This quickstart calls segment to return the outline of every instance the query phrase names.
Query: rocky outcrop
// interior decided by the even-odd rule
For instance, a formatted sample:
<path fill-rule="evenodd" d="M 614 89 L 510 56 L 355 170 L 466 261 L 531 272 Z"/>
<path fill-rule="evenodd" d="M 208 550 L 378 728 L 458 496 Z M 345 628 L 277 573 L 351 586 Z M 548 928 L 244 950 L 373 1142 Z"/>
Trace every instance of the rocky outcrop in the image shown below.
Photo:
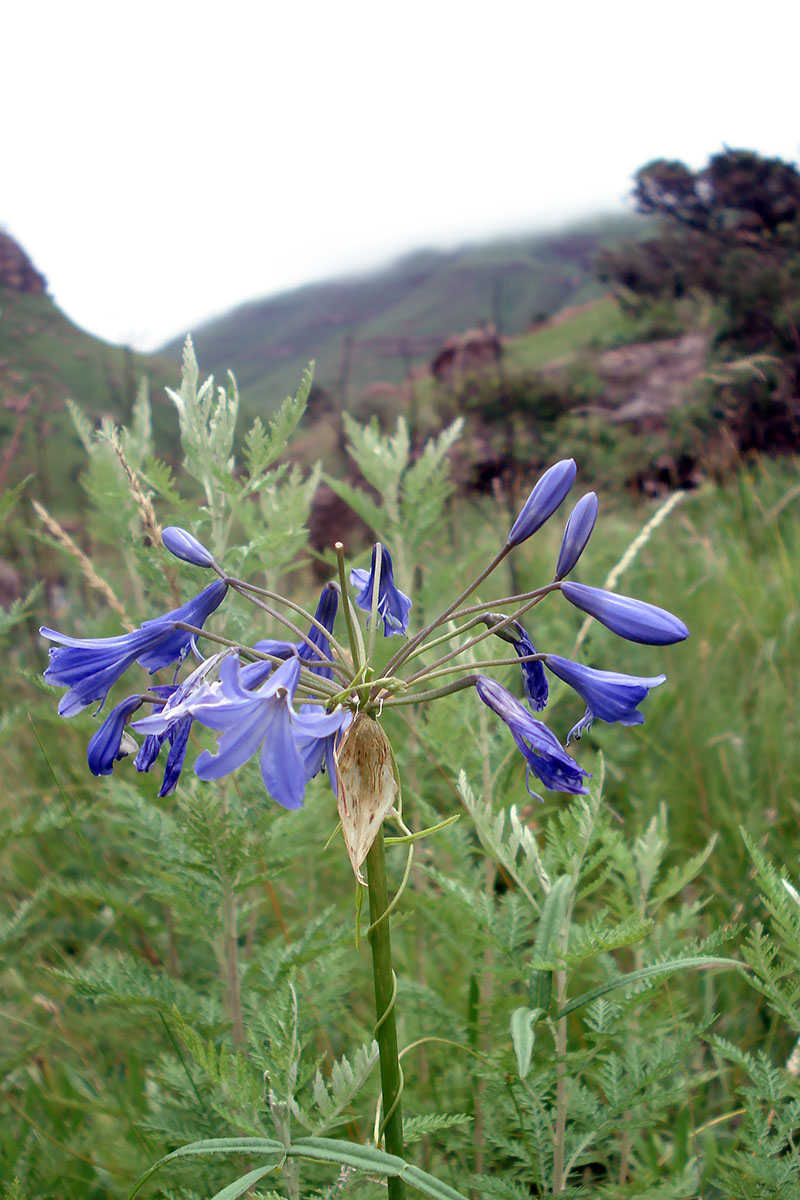
<path fill-rule="evenodd" d="M 598 372 L 606 385 L 606 395 L 616 406 L 608 418 L 615 423 L 629 423 L 648 428 L 661 428 L 670 412 L 685 405 L 691 387 L 706 368 L 710 338 L 704 333 L 688 333 L 678 337 L 626 346 L 604 352 L 597 361 Z"/>
<path fill-rule="evenodd" d="M 0 232 L 0 286 L 4 287 L 16 292 L 38 295 L 44 294 L 46 287 L 45 277 L 35 270 L 29 258 L 15 240 L 5 233 Z"/>
<path fill-rule="evenodd" d="M 467 373 L 478 371 L 499 361 L 502 354 L 502 345 L 493 325 L 486 325 L 449 338 L 432 360 L 430 366 L 431 373 L 439 382 L 452 385 L 456 383 Z"/>

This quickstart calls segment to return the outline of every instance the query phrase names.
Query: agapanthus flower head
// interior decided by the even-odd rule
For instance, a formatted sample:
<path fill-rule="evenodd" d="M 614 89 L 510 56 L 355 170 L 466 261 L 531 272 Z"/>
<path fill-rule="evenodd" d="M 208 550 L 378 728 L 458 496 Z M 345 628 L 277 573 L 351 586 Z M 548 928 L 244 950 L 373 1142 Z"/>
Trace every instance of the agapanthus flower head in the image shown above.
<path fill-rule="evenodd" d="M 571 604 L 595 618 L 618 635 L 633 642 L 656 645 L 673 644 L 689 637 L 689 630 L 681 620 L 666 610 L 642 601 L 598 588 L 567 581 L 561 584 L 561 592 Z"/>
<path fill-rule="evenodd" d="M 590 776 L 568 754 L 545 724 L 539 721 L 504 687 L 489 677 L 479 676 L 475 684 L 476 690 L 482 701 L 496 713 L 508 726 L 518 748 L 526 760 L 529 772 L 533 772 L 547 789 L 574 794 L 588 794 L 588 789 L 583 781 Z"/>
<path fill-rule="evenodd" d="M 392 560 L 388 548 L 378 543 L 373 547 L 370 572 L 356 568 L 350 572 L 350 583 L 359 589 L 355 604 L 370 614 L 372 606 L 372 598 L 376 568 L 377 548 L 381 545 L 381 555 L 380 578 L 378 588 L 378 614 L 384 621 L 384 636 L 388 637 L 397 634 L 404 635 L 408 629 L 409 614 L 412 604 L 411 600 L 395 586 Z"/>
<path fill-rule="evenodd" d="M 196 537 L 187 531 L 177 526 L 167 526 L 162 531 L 162 541 L 166 548 L 176 557 L 193 565 L 204 568 L 213 568 L 217 567 L 216 561 L 210 551 L 200 543 Z"/>
<path fill-rule="evenodd" d="M 637 708 L 647 696 L 650 689 L 665 682 L 666 676 L 662 674 L 652 677 L 640 677 L 595 669 L 554 655 L 547 655 L 544 660 L 546 667 L 579 694 L 587 705 L 585 715 L 571 731 L 567 739 L 567 746 L 573 737 L 578 738 L 588 729 L 596 718 L 608 723 L 619 723 L 626 726 L 644 723 L 644 716 Z"/>
<path fill-rule="evenodd" d="M 521 663 L 525 696 L 532 709 L 539 712 L 546 707 L 549 693 L 549 686 L 541 660 Z M 495 631 L 497 636 L 513 646 L 517 654 L 521 658 L 538 653 L 523 625 L 516 621 L 512 621 Z M 489 613 L 483 618 L 489 628 L 503 621 L 504 617 L 498 614 Z"/>
<path fill-rule="evenodd" d="M 555 574 L 557 580 L 562 579 L 572 571 L 586 546 L 593 530 L 598 512 L 598 500 L 595 492 L 589 492 L 579 500 L 570 513 L 564 532 Z"/>
<path fill-rule="evenodd" d="M 573 459 L 559 461 L 548 469 L 540 478 L 534 487 L 513 525 L 507 539 L 507 546 L 518 545 L 533 534 L 553 515 L 565 498 L 571 488 L 576 476 L 577 468 Z"/>
<path fill-rule="evenodd" d="M 306 782 L 306 764 L 298 746 L 297 737 L 326 738 L 341 729 L 349 714 L 340 708 L 327 715 L 321 708 L 316 712 L 295 712 L 292 702 L 302 666 L 297 656 L 281 664 L 257 690 L 249 690 L 242 686 L 238 659 L 228 657 L 222 662 L 219 682 L 204 695 L 184 706 L 196 720 L 221 734 L 216 755 L 204 750 L 195 764 L 195 772 L 202 780 L 218 779 L 230 773 L 259 752 L 262 778 L 270 795 L 285 808 L 296 809 L 302 806 Z"/>
<path fill-rule="evenodd" d="M 321 653 L 317 653 L 306 641 L 292 642 L 274 639 L 264 639 L 254 643 L 254 649 L 267 654 L 282 658 L 298 655 L 313 672 L 323 678 L 332 679 L 332 669 L 324 664 L 326 659 L 331 659 L 330 641 L 316 625 L 312 625 L 309 630 L 309 640 Z M 322 590 L 315 614 L 316 620 L 332 634 L 338 607 L 339 590 L 334 584 L 328 583 Z"/>
<path fill-rule="evenodd" d="M 200 628 L 221 602 L 227 590 L 227 584 L 219 579 L 180 607 L 159 617 L 143 622 L 142 626 L 129 633 L 115 637 L 91 639 L 73 638 L 46 627 L 39 628 L 42 636 L 58 644 L 49 649 L 50 662 L 43 678 L 50 683 L 69 688 L 57 707 L 60 715 L 69 718 L 96 701 L 104 703 L 110 689 L 133 663 L 137 662 L 151 673 L 183 658 L 188 651 L 193 634 L 176 626 L 181 622 Z"/>

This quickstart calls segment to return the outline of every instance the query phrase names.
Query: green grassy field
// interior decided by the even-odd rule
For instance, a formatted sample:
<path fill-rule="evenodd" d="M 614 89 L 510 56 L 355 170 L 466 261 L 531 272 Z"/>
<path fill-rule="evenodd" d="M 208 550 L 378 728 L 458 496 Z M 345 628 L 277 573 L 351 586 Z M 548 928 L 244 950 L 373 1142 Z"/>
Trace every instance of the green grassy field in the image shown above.
<path fill-rule="evenodd" d="M 420 842 L 393 926 L 408 1160 L 463 1196 L 743 1197 L 793 1197 L 800 1183 L 794 1136 L 800 1105 L 796 1072 L 786 1068 L 800 1029 L 796 981 L 800 955 L 800 912 L 779 879 L 798 887 L 796 692 L 800 650 L 796 463 L 753 463 L 728 483 L 685 494 L 627 556 L 664 501 L 634 503 L 609 489 L 600 492 L 600 521 L 574 577 L 601 586 L 619 562 L 615 588 L 676 612 L 692 630 L 689 641 L 664 648 L 635 645 L 594 624 L 577 650 L 581 615 L 553 595 L 526 622 L 537 646 L 609 670 L 669 677 L 644 701 L 645 726 L 596 725 L 571 751 L 593 778 L 591 799 L 547 793 L 542 805 L 525 791 L 524 765 L 505 727 L 467 689 L 425 708 L 386 708 L 383 719 L 402 773 L 405 821 L 416 831 L 460 813 L 459 822 Z M 338 837 L 334 799 L 324 776 L 310 783 L 304 810 L 287 813 L 269 800 L 253 762 L 217 787 L 184 773 L 176 796 L 157 799 L 159 778 L 137 774 L 125 758 L 106 779 L 86 773 L 86 742 L 97 725 L 88 711 L 66 722 L 55 714 L 57 693 L 40 682 L 46 647 L 19 624 L 6 631 L 6 660 L 16 671 L 2 728 L 6 799 L 2 826 L 3 1070 L 0 1152 L 6 1197 L 123 1197 L 158 1156 L 199 1138 L 323 1136 L 366 1146 L 372 1135 L 378 1091 L 367 937 L 357 946 L 353 876 Z M 414 598 L 412 633 L 480 569 L 506 537 L 505 510 L 490 499 L 445 503 L 440 477 L 408 464 L 401 442 L 372 432 L 358 451 L 363 473 L 380 485 L 373 523 L 393 553 L 399 582 Z M 92 493 L 96 560 L 134 622 L 156 614 L 207 582 L 193 569 L 145 548 L 124 480 L 102 469 Z M 299 480 L 280 473 L 239 506 L 238 491 L 219 473 L 214 501 L 236 513 L 224 561 L 313 607 L 317 590 L 307 567 L 276 569 L 280 547 L 295 545 L 304 505 Z M 74 562 L 62 591 L 35 600 L 35 618 L 77 635 L 118 635 L 120 620 Z M 374 1172 L 294 1160 L 259 1183 L 261 1196 L 381 1196 Z M 263 1161 L 252 1147 L 244 1158 L 185 1160 L 165 1169 L 144 1194 L 189 1197 L 242 1194 L 219 1190 Z M 515 553 L 522 589 L 551 579 L 562 527 L 560 514 Z M 279 630 L 232 595 L 212 627 L 248 642 Z M 554 687 L 545 719 L 562 742 L 583 707 L 568 689 Z M 155 495 L 159 520 L 191 524 L 201 513 L 196 484 L 197 508 Z M 503 567 L 476 595 L 488 606 L 509 587 Z M 400 888 L 407 850 L 388 849 L 390 888 Z M 487 670 L 518 693 L 517 667 Z M 749 971 L 707 965 L 722 955 L 750 965 Z M 378 670 L 400 639 L 378 640 Z M 497 658 L 510 648 L 483 642 L 479 652 Z M 195 731 L 190 761 L 211 736 Z"/>

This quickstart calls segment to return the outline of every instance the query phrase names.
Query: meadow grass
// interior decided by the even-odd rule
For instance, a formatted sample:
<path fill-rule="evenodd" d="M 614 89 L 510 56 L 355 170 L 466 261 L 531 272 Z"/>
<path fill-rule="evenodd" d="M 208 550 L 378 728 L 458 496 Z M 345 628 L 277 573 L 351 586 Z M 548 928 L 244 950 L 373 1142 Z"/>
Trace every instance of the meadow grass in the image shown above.
<path fill-rule="evenodd" d="M 796 463 L 752 464 L 729 483 L 686 494 L 628 565 L 615 586 L 676 612 L 692 629 L 689 642 L 662 649 L 632 645 L 594 624 L 579 650 L 583 661 L 604 669 L 669 676 L 646 700 L 644 727 L 595 726 L 573 751 L 603 789 L 587 803 L 547 792 L 543 805 L 526 795 L 523 764 L 508 736 L 469 690 L 426 709 L 387 709 L 385 723 L 403 778 L 404 818 L 416 830 L 459 812 L 459 822 L 422 843 L 393 928 L 408 1154 L 445 1184 L 471 1196 L 578 1195 L 708 1197 L 735 1195 L 729 1164 L 745 1151 L 764 1177 L 751 1195 L 790 1197 L 800 1178 L 790 1148 L 795 1085 L 785 1067 L 798 1033 L 790 1003 L 755 992 L 742 972 L 682 970 L 603 995 L 558 1022 L 556 1005 L 667 959 L 700 953 L 740 956 L 748 929 L 768 916 L 764 885 L 741 830 L 790 881 L 798 884 L 798 758 L 794 696 L 800 656 Z M 285 1126 L 365 1144 L 373 1134 L 377 1096 L 368 959 L 356 946 L 353 878 L 336 831 L 335 805 L 325 777 L 313 781 L 303 811 L 286 813 L 265 799 L 257 767 L 249 763 L 217 789 L 186 774 L 175 798 L 156 799 L 157 781 L 122 761 L 109 779 L 91 779 L 84 759 L 92 718 L 58 719 L 53 692 L 38 681 L 46 654 L 7 632 L 7 661 L 20 671 L 2 725 L 6 800 L 2 828 L 4 1077 L 0 1143 L 7 1196 L 124 1197 L 138 1174 L 163 1153 L 199 1137 L 263 1136 Z M 493 555 L 505 536 L 505 517 L 489 502 L 455 506 L 419 536 L 395 520 L 395 562 L 407 561 L 417 622 L 431 616 Z M 575 578 L 600 586 L 658 506 L 600 493 L 601 520 Z M 169 607 L 165 577 L 131 541 L 113 581 L 128 610 L 147 600 L 147 616 Z M 537 647 L 569 656 L 580 626 L 575 610 L 551 595 L 528 624 Z M 94 594 L 68 587 L 57 623 L 75 633 L 116 634 L 119 623 Z M 382 1187 L 367 1176 L 313 1165 L 304 1168 L 302 1195 L 379 1197 Z M 562 528 L 557 518 L 518 551 L 521 587 L 550 579 Z M 237 1172 L 187 1165 L 149 1194 L 210 1196 Z M 567 688 L 555 689 L 547 721 L 562 741 L 583 709 Z M 275 636 L 234 599 L 220 628 Z M 542 937 L 548 893 L 541 880 L 565 880 L 551 940 Z M 266 1195 L 299 1196 L 299 1176 L 271 1177 Z M 751 1096 L 756 1068 L 726 1051 L 765 1056 L 761 1091 Z M 401 881 L 405 849 L 388 849 L 391 888 Z M 526 1013 L 541 1010 L 535 1028 L 526 1069 Z M 480 602 L 506 591 L 502 577 L 480 588 Z M 312 594 L 312 580 L 295 571 L 291 587 Z M 180 569 L 182 593 L 191 594 L 191 571 Z M 497 675 L 517 691 L 516 671 Z"/>

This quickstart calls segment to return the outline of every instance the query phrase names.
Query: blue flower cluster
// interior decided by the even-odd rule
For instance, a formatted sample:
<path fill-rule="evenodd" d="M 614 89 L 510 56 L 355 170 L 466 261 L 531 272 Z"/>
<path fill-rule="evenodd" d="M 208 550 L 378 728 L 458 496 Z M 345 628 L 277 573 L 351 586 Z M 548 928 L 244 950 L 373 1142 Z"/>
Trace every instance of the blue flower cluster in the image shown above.
<path fill-rule="evenodd" d="M 357 711 L 379 714 L 384 704 L 415 702 L 416 692 L 401 698 L 394 693 L 454 668 L 436 669 L 462 651 L 457 648 L 396 686 L 397 671 L 404 661 L 423 652 L 427 635 L 445 623 L 505 555 L 536 532 L 559 508 L 574 483 L 577 467 L 572 459 L 551 466 L 537 483 L 513 525 L 502 551 L 471 587 L 438 618 L 395 651 L 381 680 L 375 681 L 371 664 L 359 661 L 358 643 L 351 638 L 350 659 L 333 636 L 341 589 L 329 583 L 323 589 L 307 635 L 283 617 L 297 640 L 260 640 L 250 647 L 220 639 L 227 648 L 202 659 L 196 643 L 231 587 L 249 599 L 258 589 L 226 575 L 211 554 L 191 533 L 173 526 L 163 530 L 163 543 L 173 555 L 200 568 L 213 570 L 221 577 L 178 608 L 115 638 L 76 639 L 44 626 L 40 631 L 52 644 L 45 681 L 68 688 L 57 709 L 69 718 L 97 701 L 101 710 L 112 687 L 135 663 L 153 673 L 176 663 L 174 678 L 123 698 L 111 711 L 89 741 L 87 755 L 94 775 L 110 775 L 117 761 L 135 751 L 134 767 L 149 772 L 168 743 L 161 796 L 170 794 L 178 783 L 195 721 L 218 735 L 216 753 L 203 749 L 193 767 L 201 780 L 221 779 L 257 755 L 266 791 L 285 809 L 300 808 L 308 781 L 325 768 L 337 789 L 337 753 Z M 643 677 L 602 670 L 552 654 L 538 652 L 520 617 L 552 590 L 625 640 L 661 646 L 686 639 L 689 630 L 675 615 L 643 601 L 567 580 L 591 537 L 599 507 L 592 491 L 578 500 L 567 521 L 552 583 L 534 592 L 496 602 L 515 606 L 510 614 L 487 613 L 472 620 L 485 623 L 488 629 L 469 644 L 494 635 L 510 643 L 521 665 L 526 706 L 493 678 L 463 670 L 463 679 L 419 698 L 432 698 L 468 686 L 505 722 L 531 773 L 548 789 L 576 794 L 587 793 L 586 774 L 546 725 L 532 713 L 544 711 L 549 698 L 548 672 L 564 682 L 584 700 L 585 714 L 567 736 L 566 746 L 598 720 L 626 725 L 643 723 L 639 706 L 665 675 Z M 373 548 L 370 569 L 352 569 L 349 578 L 358 607 L 382 620 L 384 637 L 407 635 L 412 600 L 397 588 L 390 551 L 379 543 Z M 189 652 L 201 659 L 199 665 L 179 683 L 178 673 Z M 140 747 L 126 730 L 128 726 L 145 737 Z M 151 714 L 130 720 L 145 705 Z"/>
<path fill-rule="evenodd" d="M 540 712 L 547 703 L 548 689 L 543 667 L 570 686 L 587 704 L 583 718 L 569 731 L 566 744 L 590 728 L 595 719 L 626 725 L 641 724 L 645 719 L 638 707 L 652 688 L 665 682 L 666 675 L 643 677 L 601 670 L 551 654 L 538 654 L 523 625 L 488 613 L 484 620 L 497 635 L 512 643 L 522 662 L 526 698 L 533 709 Z M 661 645 L 679 642 L 690 636 L 687 626 L 670 612 L 634 598 L 564 580 L 577 563 L 593 532 L 598 510 L 597 496 L 590 491 L 577 502 L 566 523 L 553 582 L 570 603 L 587 613 L 621 637 L 639 643 Z M 480 698 L 507 724 L 529 767 L 546 788 L 576 793 L 586 792 L 581 769 L 571 771 L 567 764 L 576 765 L 556 741 L 557 751 L 543 735 L 544 728 L 507 690 L 484 676 L 475 684 Z M 574 460 L 565 460 L 552 466 L 538 481 L 515 522 L 506 543 L 510 548 L 527 539 L 554 514 L 568 494 L 577 473 Z"/>
<path fill-rule="evenodd" d="M 180 684 L 151 686 L 146 693 L 128 696 L 115 706 L 90 740 L 87 751 L 88 765 L 94 775 L 110 775 L 115 763 L 137 748 L 134 764 L 138 771 L 150 771 L 166 741 L 169 745 L 160 797 L 174 791 L 185 761 L 189 736 L 194 721 L 222 734 L 216 756 L 204 751 L 195 762 L 195 772 L 202 779 L 217 779 L 228 774 L 259 752 L 261 772 L 266 788 L 276 801 L 288 809 L 302 806 L 306 782 L 326 765 L 334 782 L 333 746 L 336 738 L 351 723 L 351 713 L 339 706 L 330 714 L 311 704 L 294 711 L 293 702 L 303 664 L 321 679 L 331 677 L 330 645 L 323 631 L 332 632 L 338 604 L 338 590 L 330 584 L 324 588 L 307 640 L 299 643 L 263 641 L 253 647 L 264 658 L 243 664 L 227 651 L 205 660 Z M 134 662 L 153 671 L 183 661 L 212 612 L 217 608 L 228 590 L 228 582 L 220 579 L 178 609 L 143 624 L 141 628 L 115 638 L 75 639 L 43 626 L 41 634 L 58 645 L 52 647 L 45 680 L 70 687 L 58 706 L 60 715 L 70 717 L 98 699 L 102 708 L 111 687 Z M 163 530 L 163 543 L 178 557 L 202 567 L 217 566 L 209 552 L 190 533 L 173 527 Z M 139 749 L 124 729 L 132 715 L 146 703 L 154 708 L 152 714 L 133 722 L 131 728 L 146 735 Z M 208 676 L 216 670 L 219 678 L 209 683 Z M 276 670 L 272 660 L 283 660 Z"/>

